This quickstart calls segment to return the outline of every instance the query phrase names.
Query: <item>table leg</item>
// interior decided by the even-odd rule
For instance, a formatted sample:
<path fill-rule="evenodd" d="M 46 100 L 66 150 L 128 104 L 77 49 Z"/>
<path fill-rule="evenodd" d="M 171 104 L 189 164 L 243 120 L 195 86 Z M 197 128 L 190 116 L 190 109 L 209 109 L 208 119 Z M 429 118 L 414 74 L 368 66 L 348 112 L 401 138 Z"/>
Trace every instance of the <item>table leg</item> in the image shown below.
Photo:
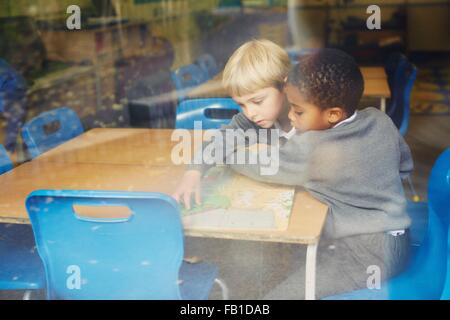
<path fill-rule="evenodd" d="M 381 97 L 380 102 L 380 110 L 385 113 L 386 113 L 386 99 L 385 97 Z"/>
<path fill-rule="evenodd" d="M 306 259 L 306 264 L 305 287 L 305 300 L 315 300 L 316 275 L 316 267 L 317 247 L 317 243 L 313 244 L 309 244 L 307 248 Z"/>

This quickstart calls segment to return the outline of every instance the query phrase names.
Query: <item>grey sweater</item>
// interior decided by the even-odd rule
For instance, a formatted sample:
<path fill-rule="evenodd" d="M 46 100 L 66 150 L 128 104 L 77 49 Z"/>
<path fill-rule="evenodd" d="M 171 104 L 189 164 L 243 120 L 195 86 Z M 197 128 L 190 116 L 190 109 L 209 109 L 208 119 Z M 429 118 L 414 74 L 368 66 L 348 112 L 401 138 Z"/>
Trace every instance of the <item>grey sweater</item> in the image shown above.
<path fill-rule="evenodd" d="M 405 211 L 406 202 L 400 177 L 410 174 L 413 168 L 412 157 L 408 146 L 389 117 L 375 108 L 368 108 L 358 112 L 354 120 L 331 129 L 320 131 L 310 131 L 296 135 L 279 148 L 279 171 L 274 175 L 260 175 L 260 165 L 230 165 L 234 170 L 257 180 L 288 185 L 302 186 L 316 198 L 330 206 L 323 235 L 330 238 L 338 238 L 361 234 L 367 234 L 408 228 L 411 221 Z"/>
<path fill-rule="evenodd" d="M 246 117 L 241 111 L 240 113 L 234 115 L 229 124 L 223 125 L 220 131 L 223 137 L 223 139 L 215 141 L 216 148 L 222 148 L 223 160 L 221 161 L 225 162 L 228 157 L 230 157 L 239 145 L 236 144 L 234 140 L 230 140 L 226 139 L 226 135 L 225 131 L 228 129 L 232 130 L 236 133 L 245 136 L 243 131 L 254 130 L 257 134 L 262 128 L 257 125 Z M 188 166 L 188 170 L 197 170 L 204 174 L 209 169 L 216 164 L 207 164 L 215 162 L 211 158 L 206 155 L 202 157 L 203 161 L 199 164 L 194 163 L 194 159 Z M 206 149 L 210 142 L 204 142 L 200 151 L 197 150 L 193 158 L 199 158 L 202 151 Z M 249 142 L 248 139 L 244 139 L 245 141 L 244 146 L 248 146 Z M 267 138 L 269 143 L 270 141 L 270 130 Z"/>

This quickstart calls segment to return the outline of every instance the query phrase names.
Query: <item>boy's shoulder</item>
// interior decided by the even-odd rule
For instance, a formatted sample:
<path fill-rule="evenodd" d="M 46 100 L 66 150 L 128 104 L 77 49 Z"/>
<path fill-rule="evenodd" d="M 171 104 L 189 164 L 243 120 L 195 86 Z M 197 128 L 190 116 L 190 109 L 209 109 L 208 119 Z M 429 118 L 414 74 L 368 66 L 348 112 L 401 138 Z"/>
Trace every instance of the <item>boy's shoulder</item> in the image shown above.
<path fill-rule="evenodd" d="M 390 128 L 395 127 L 394 123 L 393 123 L 391 118 L 385 113 L 376 108 L 372 107 L 367 107 L 367 108 L 360 110 L 357 111 L 360 116 L 360 118 L 364 118 L 370 121 L 371 121 L 375 122 L 377 126 L 387 127 Z"/>

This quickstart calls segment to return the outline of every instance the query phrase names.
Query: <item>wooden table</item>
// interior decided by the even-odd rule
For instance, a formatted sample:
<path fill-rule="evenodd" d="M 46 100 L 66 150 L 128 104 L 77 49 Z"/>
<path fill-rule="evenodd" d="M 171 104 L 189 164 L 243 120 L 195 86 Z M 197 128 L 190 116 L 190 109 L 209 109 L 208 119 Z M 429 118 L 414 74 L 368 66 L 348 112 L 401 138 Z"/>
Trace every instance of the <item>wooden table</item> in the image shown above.
<path fill-rule="evenodd" d="M 386 113 L 386 99 L 390 97 L 391 93 L 389 87 L 386 73 L 383 67 L 361 67 L 360 69 L 364 79 L 365 85 L 363 96 L 379 98 L 380 100 L 380 110 Z"/>
<path fill-rule="evenodd" d="M 170 155 L 173 144 L 170 140 L 171 130 L 147 129 L 94 129 L 53 149 L 37 158 L 14 169 L 0 176 L 0 184 L 2 188 L 0 195 L 0 221 L 12 223 L 29 223 L 24 201 L 30 192 L 37 189 L 79 189 L 163 192 L 171 195 L 184 172 L 184 167 L 171 164 Z M 302 190 L 297 190 L 288 229 L 283 231 L 269 231 L 211 230 L 187 228 L 184 233 L 189 236 L 294 243 L 307 245 L 306 276 L 305 290 L 307 299 L 313 299 L 315 295 L 315 271 L 317 246 L 327 213 L 327 207 Z"/>
<path fill-rule="evenodd" d="M 386 99 L 390 97 L 390 92 L 385 71 L 383 67 L 360 67 L 363 76 L 365 85 L 364 88 L 363 96 L 378 98 L 380 99 L 380 109 L 385 113 L 386 107 Z M 201 85 L 191 90 L 187 93 L 187 97 L 192 99 L 195 98 L 218 97 L 228 97 L 229 95 L 227 91 L 223 87 L 221 81 L 221 74 L 217 75 L 217 76 Z"/>

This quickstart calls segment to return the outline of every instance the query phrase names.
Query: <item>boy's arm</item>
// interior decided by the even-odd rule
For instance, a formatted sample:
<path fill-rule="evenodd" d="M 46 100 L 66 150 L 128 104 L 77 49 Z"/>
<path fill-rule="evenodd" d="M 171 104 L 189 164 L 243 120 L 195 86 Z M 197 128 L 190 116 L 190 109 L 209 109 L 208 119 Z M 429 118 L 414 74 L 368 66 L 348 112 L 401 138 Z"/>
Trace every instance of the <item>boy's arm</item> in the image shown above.
<path fill-rule="evenodd" d="M 235 171 L 256 180 L 269 183 L 274 183 L 286 185 L 292 185 L 301 186 L 305 183 L 307 171 L 307 160 L 308 148 L 303 140 L 301 136 L 295 136 L 283 145 L 279 147 L 278 160 L 273 158 L 272 166 L 276 167 L 275 170 L 267 170 L 268 166 L 264 166 L 260 164 L 251 164 L 231 165 L 230 167 Z M 266 171 L 262 169 L 266 167 Z"/>
<path fill-rule="evenodd" d="M 401 179 L 406 177 L 412 172 L 413 168 L 413 162 L 411 152 L 409 147 L 402 136 L 399 133 L 399 140 L 400 160 L 400 164 L 399 166 Z"/>
<path fill-rule="evenodd" d="M 236 130 L 237 134 L 238 133 L 243 131 L 236 129 L 241 129 L 244 131 L 249 129 L 253 129 L 257 130 L 258 127 L 252 122 L 241 112 L 231 118 L 230 123 L 221 127 L 220 132 L 222 139 L 219 141 L 215 141 L 217 149 L 222 148 L 223 162 L 236 150 L 236 146 L 234 143 L 234 138 L 232 141 L 228 141 L 225 138 L 225 129 L 231 129 Z M 215 166 L 214 159 L 208 158 L 209 154 L 201 155 L 205 149 L 211 142 L 209 141 L 203 141 L 201 149 L 196 151 L 194 158 L 202 159 L 201 164 L 192 163 L 187 166 L 187 170 L 193 170 L 200 171 L 202 175 L 212 167 Z"/>

